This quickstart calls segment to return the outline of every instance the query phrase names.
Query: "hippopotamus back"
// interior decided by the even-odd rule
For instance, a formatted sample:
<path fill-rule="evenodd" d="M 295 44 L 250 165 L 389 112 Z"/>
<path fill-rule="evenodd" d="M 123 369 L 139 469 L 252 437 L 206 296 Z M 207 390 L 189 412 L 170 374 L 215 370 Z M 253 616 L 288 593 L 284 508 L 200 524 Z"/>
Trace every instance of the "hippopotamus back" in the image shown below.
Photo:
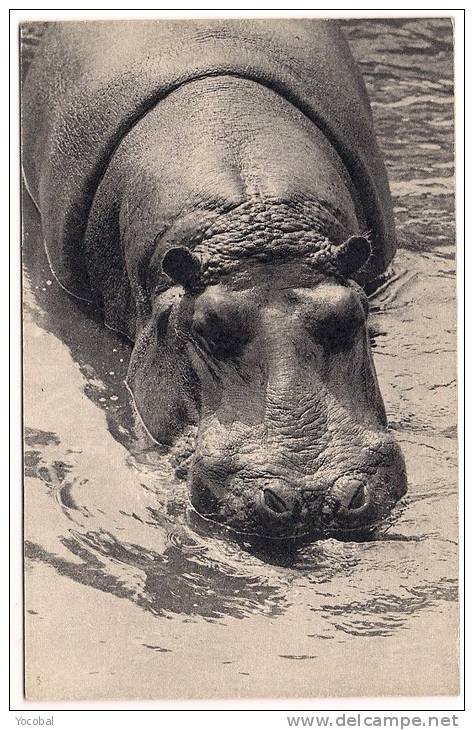
<path fill-rule="evenodd" d="M 385 168 L 376 142 L 369 102 L 361 76 L 345 41 L 333 22 L 317 20 L 269 19 L 209 20 L 185 21 L 166 20 L 154 21 L 71 22 L 50 25 L 26 79 L 22 105 L 23 167 L 29 190 L 41 213 L 44 236 L 51 266 L 59 281 L 75 296 L 90 298 L 90 289 L 81 245 L 94 194 L 112 155 L 129 130 L 167 95 L 185 83 L 208 76 L 230 75 L 254 81 L 275 91 L 305 114 L 325 135 L 341 157 L 352 180 L 373 247 L 368 280 L 383 272 L 395 252 L 395 237 L 391 200 Z"/>

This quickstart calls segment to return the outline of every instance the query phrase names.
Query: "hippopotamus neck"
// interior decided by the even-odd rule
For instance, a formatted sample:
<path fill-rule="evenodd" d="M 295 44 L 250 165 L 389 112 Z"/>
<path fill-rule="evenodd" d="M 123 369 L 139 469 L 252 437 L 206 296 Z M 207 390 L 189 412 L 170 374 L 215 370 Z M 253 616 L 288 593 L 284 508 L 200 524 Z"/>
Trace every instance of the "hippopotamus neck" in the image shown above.
<path fill-rule="evenodd" d="M 306 258 L 321 251 L 329 241 L 340 244 L 348 235 L 341 211 L 326 201 L 312 199 L 292 200 L 267 197 L 254 197 L 246 200 L 225 213 L 218 215 L 203 231 L 193 231 L 193 248 L 204 263 L 206 283 L 216 282 L 222 277 L 241 271 L 256 264 L 284 263 Z"/>
<path fill-rule="evenodd" d="M 364 226 L 357 195 L 342 161 L 323 133 L 287 100 L 260 84 L 240 78 L 222 76 L 202 79 L 184 85 L 163 100 L 137 124 L 118 148 L 97 191 L 88 226 L 89 237 L 119 235 L 129 282 L 139 310 L 147 310 L 147 296 L 143 273 L 152 257 L 158 260 L 171 246 L 182 245 L 197 249 L 208 258 L 211 268 L 222 268 L 226 261 L 243 262 L 250 257 L 262 260 L 276 256 L 290 249 L 297 256 L 326 238 L 337 244 Z M 112 211 L 114 219 L 104 223 L 103 210 Z M 170 282 L 163 276 L 157 287 L 165 289 Z"/>

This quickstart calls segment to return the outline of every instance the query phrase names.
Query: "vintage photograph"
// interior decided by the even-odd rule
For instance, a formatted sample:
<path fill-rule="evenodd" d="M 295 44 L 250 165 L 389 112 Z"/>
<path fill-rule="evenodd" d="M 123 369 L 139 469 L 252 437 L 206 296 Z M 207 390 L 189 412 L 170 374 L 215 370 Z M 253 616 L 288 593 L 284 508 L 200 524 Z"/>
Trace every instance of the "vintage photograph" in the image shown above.
<path fill-rule="evenodd" d="M 27 700 L 149 700 L 427 696 L 459 694 L 457 354 L 454 156 L 454 20 L 449 17 L 386 17 L 330 19 L 310 17 L 195 18 L 31 21 L 19 23 L 21 101 L 24 489 L 24 690 Z"/>

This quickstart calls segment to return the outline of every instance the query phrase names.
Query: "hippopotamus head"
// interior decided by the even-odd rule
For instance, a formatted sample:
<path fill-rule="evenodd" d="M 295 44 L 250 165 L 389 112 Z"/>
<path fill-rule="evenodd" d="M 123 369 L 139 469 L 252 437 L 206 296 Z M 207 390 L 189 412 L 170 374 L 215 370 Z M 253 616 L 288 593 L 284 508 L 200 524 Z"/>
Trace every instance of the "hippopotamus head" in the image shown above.
<path fill-rule="evenodd" d="M 159 261 L 149 263 L 151 282 L 158 267 L 173 281 L 166 291 L 151 289 L 152 310 L 137 339 L 128 377 L 140 415 L 151 435 L 159 442 L 172 443 L 186 424 L 197 423 L 196 445 L 188 476 L 191 503 L 200 514 L 244 533 L 281 538 L 318 534 L 351 533 L 378 525 L 406 491 L 405 469 L 401 451 L 387 430 L 387 421 L 372 358 L 367 326 L 368 302 L 363 290 L 350 278 L 365 262 L 371 250 L 366 238 L 354 235 L 345 245 L 309 248 L 295 260 L 284 246 L 267 255 L 254 253 L 246 260 L 216 264 L 216 256 L 203 256 L 179 246 L 157 254 Z"/>

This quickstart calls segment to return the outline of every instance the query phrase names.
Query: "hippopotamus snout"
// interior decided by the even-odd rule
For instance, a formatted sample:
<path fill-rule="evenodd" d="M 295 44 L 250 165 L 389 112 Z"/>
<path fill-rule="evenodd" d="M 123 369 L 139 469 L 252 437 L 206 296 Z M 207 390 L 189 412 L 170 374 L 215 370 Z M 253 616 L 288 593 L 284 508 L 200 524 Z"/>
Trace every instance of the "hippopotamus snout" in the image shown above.
<path fill-rule="evenodd" d="M 366 485 L 353 480 L 352 485 L 347 490 L 342 502 L 331 496 L 322 501 L 320 520 L 322 526 L 332 525 L 335 530 L 339 526 L 342 530 L 360 526 L 371 521 L 376 516 L 370 491 Z M 257 508 L 261 513 L 263 522 L 272 530 L 280 528 L 288 529 L 297 528 L 301 518 L 303 500 L 296 490 L 291 491 L 285 486 L 273 484 L 260 490 L 257 497 Z"/>
<path fill-rule="evenodd" d="M 196 511 L 208 519 L 224 524 L 240 533 L 280 538 L 339 535 L 370 531 L 384 525 L 393 508 L 405 494 L 407 488 L 404 461 L 400 448 L 389 432 L 366 432 L 353 454 L 350 447 L 321 453 L 314 461 L 314 469 L 304 471 L 288 443 L 279 451 L 255 442 L 250 447 L 248 434 L 247 446 L 222 448 L 222 432 L 219 442 L 208 437 L 199 444 L 189 474 L 190 499 Z"/>
<path fill-rule="evenodd" d="M 217 498 L 215 492 L 210 485 L 206 485 L 196 480 L 191 485 L 191 503 L 197 512 L 208 519 L 223 523 L 241 533 L 253 533 L 270 537 L 286 537 L 293 536 L 298 530 L 301 518 L 302 501 L 298 494 L 298 489 L 290 487 L 283 482 L 273 481 L 261 484 L 256 483 L 250 494 L 242 492 L 241 504 L 237 504 L 238 498 L 231 499 L 233 506 L 232 515 L 229 510 L 229 495 Z"/>
<path fill-rule="evenodd" d="M 267 458 L 273 465 L 266 473 L 248 455 L 230 459 L 219 452 L 201 454 L 193 461 L 189 476 L 191 502 L 197 512 L 208 519 L 225 525 L 240 533 L 277 538 L 294 538 L 308 536 L 350 535 L 359 532 L 371 531 L 384 524 L 392 509 L 406 492 L 406 479 L 403 459 L 400 449 L 389 433 L 385 433 L 359 449 L 360 458 L 357 467 L 351 469 L 348 462 L 335 453 L 333 461 L 321 461 L 320 467 L 310 474 L 286 468 L 292 455 L 285 452 L 277 454 L 266 448 Z"/>
<path fill-rule="evenodd" d="M 368 487 L 354 480 L 352 488 L 347 490 L 346 495 L 339 500 L 331 494 L 326 497 L 315 498 L 316 492 L 290 487 L 283 482 L 271 482 L 267 485 L 256 488 L 253 500 L 251 499 L 231 516 L 227 512 L 224 499 L 220 502 L 209 486 L 194 484 L 191 490 L 191 502 L 198 513 L 211 520 L 224 523 L 240 532 L 255 533 L 269 537 L 295 537 L 315 532 L 360 529 L 371 522 L 376 516 L 373 501 Z M 312 506 L 308 509 L 308 496 Z"/>
<path fill-rule="evenodd" d="M 370 516 L 373 511 L 373 506 L 370 491 L 366 485 L 356 480 L 351 480 L 340 500 L 331 495 L 322 501 L 321 520 L 324 523 L 332 522 L 339 523 L 343 526 L 349 526 Z M 281 524 L 294 522 L 301 516 L 302 500 L 298 495 L 297 490 L 290 490 L 284 485 L 272 483 L 270 487 L 266 487 L 260 490 L 257 497 L 258 505 L 262 510 L 263 516 L 270 520 L 276 520 Z"/>

